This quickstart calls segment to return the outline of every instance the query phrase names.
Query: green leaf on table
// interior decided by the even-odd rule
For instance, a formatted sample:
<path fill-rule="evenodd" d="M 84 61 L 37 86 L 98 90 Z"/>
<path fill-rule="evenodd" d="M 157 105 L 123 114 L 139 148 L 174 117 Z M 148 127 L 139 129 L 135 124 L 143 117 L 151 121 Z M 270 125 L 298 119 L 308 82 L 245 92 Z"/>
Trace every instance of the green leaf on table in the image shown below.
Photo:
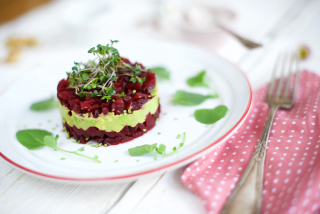
<path fill-rule="evenodd" d="M 187 82 L 188 85 L 192 87 L 208 87 L 208 85 L 206 75 L 206 71 L 204 70 L 202 71 L 197 75 L 188 79 Z"/>
<path fill-rule="evenodd" d="M 147 144 L 143 145 L 128 149 L 130 155 L 133 156 L 140 156 L 148 153 L 152 153 L 155 148 L 156 148 L 157 144 L 156 143 L 151 145 Z"/>
<path fill-rule="evenodd" d="M 149 69 L 151 70 L 151 71 L 155 73 L 156 73 L 156 75 L 159 79 L 163 79 L 168 80 L 170 79 L 170 73 L 166 68 L 162 67 L 154 67 Z"/>
<path fill-rule="evenodd" d="M 166 147 L 164 144 L 160 144 L 158 148 L 157 145 L 157 143 L 151 145 L 147 144 L 128 149 L 130 156 L 141 156 L 148 153 L 152 153 L 152 154 L 165 156 L 170 155 L 176 152 L 181 149 L 184 144 L 186 140 L 186 134 L 184 131 L 183 135 L 183 139 L 178 148 L 174 147 L 172 152 L 168 153 L 165 153 L 166 149 Z"/>
<path fill-rule="evenodd" d="M 200 94 L 192 93 L 181 90 L 180 90 L 176 92 L 172 101 L 175 104 L 190 106 L 193 106 L 198 105 L 205 101 L 207 99 L 211 98 L 215 98 L 218 96 L 216 95 L 209 95 L 205 96 Z"/>
<path fill-rule="evenodd" d="M 31 105 L 30 109 L 34 111 L 44 111 L 57 107 L 57 103 L 55 102 L 54 97 L 50 97 L 52 98 L 45 100 L 35 103 Z"/>
<path fill-rule="evenodd" d="M 204 109 L 196 110 L 194 114 L 195 117 L 198 122 L 205 124 L 212 124 L 224 117 L 228 109 L 226 106 L 222 105 L 220 105 L 213 109 Z"/>
<path fill-rule="evenodd" d="M 41 147 L 45 145 L 44 141 L 44 137 L 46 136 L 50 136 L 53 134 L 49 132 L 44 130 L 33 129 L 29 129 L 27 130 L 22 130 L 17 132 L 16 135 L 17 138 L 20 143 L 27 148 L 31 150 L 34 149 Z"/>

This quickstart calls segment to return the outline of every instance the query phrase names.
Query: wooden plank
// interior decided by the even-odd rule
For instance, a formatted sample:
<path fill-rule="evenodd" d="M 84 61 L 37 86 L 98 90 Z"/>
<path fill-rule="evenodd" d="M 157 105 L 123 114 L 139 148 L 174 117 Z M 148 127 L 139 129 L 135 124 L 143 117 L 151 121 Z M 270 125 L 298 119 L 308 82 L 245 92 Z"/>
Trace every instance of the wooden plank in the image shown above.
<path fill-rule="evenodd" d="M 8 163 L 4 159 L 0 158 L 0 182 L 1 180 L 1 179 L 13 170 L 13 167 Z M 1 193 L 1 189 L 0 191 Z"/>
<path fill-rule="evenodd" d="M 14 169 L 0 180 L 0 213 L 37 213 L 41 214 L 46 213 L 76 213 L 80 214 L 93 213 L 100 213 L 109 209 L 116 203 L 131 186 L 133 182 L 123 183 L 118 183 L 103 185 L 90 185 L 68 184 L 63 184 L 44 180 L 33 177 Z"/>
<path fill-rule="evenodd" d="M 162 177 L 156 184 L 145 196 L 141 202 L 132 210 L 131 214 L 169 213 L 182 214 L 195 214 L 193 213 L 201 214 L 205 214 L 206 212 L 204 208 L 201 204 L 202 203 L 199 197 L 194 194 L 190 191 L 182 184 L 181 179 L 181 175 L 186 167 L 184 167 L 177 170 L 170 172 L 165 173 Z"/>
<path fill-rule="evenodd" d="M 154 176 L 149 176 L 138 179 L 131 187 L 116 205 L 110 210 L 109 210 L 108 214 L 120 214 L 118 213 L 125 214 L 130 214 L 133 209 L 145 196 L 156 184 L 160 179 L 161 179 L 162 175 L 152 175 Z"/>

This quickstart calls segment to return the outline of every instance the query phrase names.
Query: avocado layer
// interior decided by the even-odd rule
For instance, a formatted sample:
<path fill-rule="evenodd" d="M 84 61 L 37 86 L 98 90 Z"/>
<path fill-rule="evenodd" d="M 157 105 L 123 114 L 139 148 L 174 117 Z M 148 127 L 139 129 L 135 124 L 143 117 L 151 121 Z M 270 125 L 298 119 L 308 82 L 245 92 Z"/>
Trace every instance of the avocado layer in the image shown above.
<path fill-rule="evenodd" d="M 107 132 L 120 132 L 126 125 L 128 126 L 135 127 L 139 123 L 145 122 L 146 117 L 148 113 L 154 114 L 157 110 L 159 105 L 159 98 L 157 94 L 156 88 L 152 93 L 153 97 L 149 101 L 143 105 L 141 109 L 133 111 L 131 114 L 127 114 L 115 115 L 112 111 L 105 115 L 101 113 L 98 118 L 89 117 L 88 114 L 79 115 L 71 110 L 71 116 L 69 116 L 70 110 L 59 103 L 59 109 L 62 117 L 63 123 L 67 123 L 70 127 L 75 126 L 80 129 L 86 130 L 90 127 L 95 127 L 99 129 L 99 130 L 103 130 Z"/>

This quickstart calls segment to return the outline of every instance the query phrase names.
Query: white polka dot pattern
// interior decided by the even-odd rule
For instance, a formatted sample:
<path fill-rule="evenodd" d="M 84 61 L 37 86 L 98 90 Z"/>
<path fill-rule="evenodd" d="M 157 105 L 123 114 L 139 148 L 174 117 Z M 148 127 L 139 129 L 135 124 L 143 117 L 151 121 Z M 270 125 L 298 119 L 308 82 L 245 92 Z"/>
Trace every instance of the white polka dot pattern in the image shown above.
<path fill-rule="evenodd" d="M 320 140 L 320 111 L 317 107 L 320 97 L 320 77 L 311 72 L 303 71 L 300 74 L 296 103 L 293 109 L 289 111 L 283 110 L 278 110 L 270 134 L 267 150 L 265 166 L 263 197 L 262 213 L 266 214 L 275 213 L 313 213 L 320 209 L 320 154 L 319 150 Z M 263 102 L 267 87 L 265 86 L 253 94 L 253 102 L 248 117 L 241 127 L 228 139 L 220 144 L 212 153 L 201 158 L 187 167 L 181 178 L 186 187 L 200 196 L 209 214 L 219 213 L 224 203 L 245 169 L 255 149 L 255 147 L 261 135 L 268 112 L 269 106 Z"/>

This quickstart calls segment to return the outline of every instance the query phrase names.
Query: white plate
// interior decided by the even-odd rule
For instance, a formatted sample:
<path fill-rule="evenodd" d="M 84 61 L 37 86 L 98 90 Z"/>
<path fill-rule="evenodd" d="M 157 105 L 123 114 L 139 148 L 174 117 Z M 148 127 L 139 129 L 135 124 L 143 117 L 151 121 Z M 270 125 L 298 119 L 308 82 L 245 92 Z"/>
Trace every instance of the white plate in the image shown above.
<path fill-rule="evenodd" d="M 15 82 L 0 98 L 0 134 L 2 139 L 0 143 L 0 155 L 6 160 L 15 166 L 24 171 L 40 177 L 54 180 L 78 182 L 103 182 L 115 180 L 134 179 L 147 174 L 169 170 L 188 164 L 211 150 L 216 145 L 232 133 L 241 123 L 247 115 L 251 102 L 252 95 L 250 86 L 246 78 L 240 70 L 225 60 L 210 53 L 193 47 L 184 45 L 158 42 L 129 43 L 122 42 L 116 45 L 121 55 L 127 57 L 132 61 L 138 61 L 147 66 L 165 65 L 171 72 L 171 82 L 159 82 L 161 109 L 160 119 L 155 127 L 144 135 L 130 142 L 114 146 L 95 148 L 88 145 L 81 145 L 72 143 L 73 139 L 67 139 L 65 134 L 62 130 L 62 124 L 58 109 L 42 112 L 33 112 L 29 110 L 30 105 L 35 102 L 49 97 L 56 94 L 56 88 L 59 80 L 66 77 L 65 72 L 71 69 L 74 61 L 85 61 L 94 57 L 86 52 L 90 47 L 73 50 L 66 50 L 45 55 L 44 59 L 33 71 L 29 71 Z M 81 147 L 85 147 L 83 154 L 91 156 L 98 155 L 102 162 L 101 164 L 70 154 L 58 151 L 45 147 L 34 150 L 29 150 L 21 145 L 15 137 L 16 131 L 31 128 L 44 129 L 60 135 L 58 146 L 66 150 L 76 150 Z M 192 107 L 172 105 L 170 101 L 175 92 L 180 89 L 206 94 L 210 93 L 209 89 L 188 87 L 186 83 L 187 78 L 196 74 L 203 69 L 206 69 L 212 86 L 219 94 L 221 98 L 208 100 L 198 106 Z M 176 139 L 177 135 L 186 132 L 186 143 L 180 151 L 170 156 L 158 157 L 156 161 L 153 155 L 146 155 L 139 157 L 130 157 L 127 149 L 143 144 L 164 143 L 167 147 L 167 151 L 171 150 L 174 146 L 178 146 L 182 139 Z M 220 104 L 226 105 L 229 109 L 225 117 L 213 125 L 207 126 L 198 122 L 191 116 L 196 109 L 205 108 L 212 108 Z M 60 160 L 63 156 L 66 160 Z"/>

